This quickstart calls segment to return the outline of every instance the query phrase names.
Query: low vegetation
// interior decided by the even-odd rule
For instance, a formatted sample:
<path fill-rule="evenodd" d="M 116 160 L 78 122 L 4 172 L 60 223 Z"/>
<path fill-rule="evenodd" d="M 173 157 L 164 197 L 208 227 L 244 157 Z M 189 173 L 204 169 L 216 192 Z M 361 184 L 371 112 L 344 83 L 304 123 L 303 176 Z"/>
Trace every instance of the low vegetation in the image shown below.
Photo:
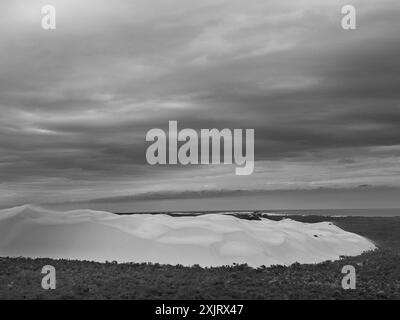
<path fill-rule="evenodd" d="M 343 229 L 360 234 L 374 241 L 381 249 L 355 257 L 344 257 L 339 261 L 310 265 L 295 264 L 289 267 L 277 266 L 255 269 L 243 265 L 209 268 L 174 266 L 151 264 L 133 264 L 101 263 L 43 259 L 7 258 L 0 258 L 0 299 L 400 299 L 400 218 L 372 218 L 350 217 L 348 218 L 329 218 Z M 57 290 L 44 291 L 41 287 L 43 265 L 53 265 L 57 271 Z M 357 272 L 356 290 L 343 290 L 341 283 L 344 276 L 341 272 L 344 265 L 353 265 Z M 327 221 L 327 218 L 310 216 L 306 217 L 290 217 L 305 222 Z M 270 219 L 283 219 L 275 216 Z M 255 214 L 252 219 L 260 218 Z"/>

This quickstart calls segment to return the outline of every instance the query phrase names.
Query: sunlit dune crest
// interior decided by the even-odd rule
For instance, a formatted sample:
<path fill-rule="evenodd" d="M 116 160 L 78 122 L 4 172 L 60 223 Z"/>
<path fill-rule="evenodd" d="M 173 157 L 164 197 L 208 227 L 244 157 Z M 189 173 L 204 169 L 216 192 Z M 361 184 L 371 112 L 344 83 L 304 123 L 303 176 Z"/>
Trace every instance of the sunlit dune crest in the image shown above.
<path fill-rule="evenodd" d="M 0 210 L 0 256 L 65 259 L 85 260 L 102 262 L 111 261 L 140 263 L 145 262 L 190 266 L 196 264 L 203 266 L 218 266 L 245 263 L 254 267 L 276 265 L 289 265 L 295 263 L 317 263 L 329 260 L 337 260 L 341 255 L 354 256 L 376 248 L 372 242 L 356 234 L 347 232 L 329 222 L 311 224 L 298 222 L 288 219 L 277 221 L 265 219 L 258 221 L 243 220 L 226 214 L 209 214 L 185 217 L 174 217 L 163 214 L 154 215 L 146 214 L 138 214 L 122 216 L 107 212 L 88 210 L 77 210 L 64 212 L 54 211 L 28 205 L 9 209 Z"/>

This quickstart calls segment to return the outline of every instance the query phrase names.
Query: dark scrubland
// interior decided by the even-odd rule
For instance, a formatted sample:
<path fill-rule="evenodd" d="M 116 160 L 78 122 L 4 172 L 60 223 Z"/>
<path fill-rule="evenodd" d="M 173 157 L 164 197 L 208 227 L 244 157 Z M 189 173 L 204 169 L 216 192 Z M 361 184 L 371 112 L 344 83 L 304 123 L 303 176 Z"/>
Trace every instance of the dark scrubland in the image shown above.
<path fill-rule="evenodd" d="M 111 262 L 105 264 L 92 262 L 43 259 L 9 258 L 0 258 L 0 299 L 185 299 L 207 300 L 224 299 L 400 299 L 400 217 L 332 217 L 310 216 L 290 216 L 291 219 L 309 223 L 315 223 L 323 221 L 330 221 L 347 231 L 354 232 L 373 240 L 379 249 L 356 257 L 343 257 L 338 261 L 309 265 L 294 264 L 288 267 L 281 266 L 263 267 L 256 269 L 243 265 L 228 266 L 215 268 L 188 267 L 153 264 L 119 264 Z M 57 289 L 46 291 L 41 288 L 42 277 L 41 270 L 44 265 L 53 265 L 57 271 Z M 357 273 L 356 290 L 343 290 L 341 283 L 344 275 L 340 272 L 345 265 L 354 265 Z M 270 216 L 255 212 L 251 214 L 236 214 L 239 218 L 250 219 L 258 219 L 262 217 L 277 220 L 285 218 L 281 216 Z"/>

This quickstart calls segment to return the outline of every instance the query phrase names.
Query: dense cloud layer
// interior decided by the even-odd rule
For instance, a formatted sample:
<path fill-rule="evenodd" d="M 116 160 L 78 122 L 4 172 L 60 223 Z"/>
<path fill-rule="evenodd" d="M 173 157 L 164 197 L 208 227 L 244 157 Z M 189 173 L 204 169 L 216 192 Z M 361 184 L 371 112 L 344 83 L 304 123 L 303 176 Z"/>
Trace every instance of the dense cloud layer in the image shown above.
<path fill-rule="evenodd" d="M 156 192 L 194 190 L 264 190 L 323 187 L 354 187 L 359 185 L 398 186 L 400 146 L 400 37 L 400 6 L 396 0 L 352 1 L 358 11 L 358 30 L 345 32 L 340 26 L 342 1 L 178 0 L 96 1 L 52 0 L 57 10 L 57 31 L 43 31 L 40 27 L 40 8 L 49 1 L 4 0 L 0 5 L 0 198 L 1 203 L 68 201 Z M 168 120 L 177 120 L 181 127 L 200 128 L 254 128 L 256 132 L 256 172 L 250 177 L 238 178 L 231 167 L 222 166 L 192 167 L 149 167 L 145 162 L 146 132 L 152 128 L 167 128 Z"/>

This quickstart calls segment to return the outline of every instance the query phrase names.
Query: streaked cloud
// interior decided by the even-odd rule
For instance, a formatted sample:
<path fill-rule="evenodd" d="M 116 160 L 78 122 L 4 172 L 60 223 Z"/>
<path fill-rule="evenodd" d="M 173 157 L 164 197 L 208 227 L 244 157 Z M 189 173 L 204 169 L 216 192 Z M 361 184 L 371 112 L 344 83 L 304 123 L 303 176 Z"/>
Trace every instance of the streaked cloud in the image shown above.
<path fill-rule="evenodd" d="M 351 188 L 363 185 L 399 187 L 400 125 L 399 92 L 400 82 L 400 40 L 398 36 L 400 8 L 398 1 L 388 0 L 370 2 L 352 1 L 358 10 L 358 30 L 347 33 L 340 28 L 340 9 L 344 1 L 324 1 L 206 0 L 198 1 L 176 0 L 105 1 L 52 0 L 57 12 L 57 31 L 47 33 L 40 28 L 40 9 L 47 1 L 3 0 L 0 6 L 0 201 L 5 204 L 32 202 L 79 201 L 113 196 L 119 197 L 171 190 L 177 193 L 186 191 L 275 190 L 321 188 Z M 168 120 L 178 120 L 179 126 L 193 128 L 254 128 L 256 132 L 256 173 L 248 178 L 236 178 L 231 167 L 149 167 L 145 162 L 145 133 L 152 128 L 167 128 Z"/>

